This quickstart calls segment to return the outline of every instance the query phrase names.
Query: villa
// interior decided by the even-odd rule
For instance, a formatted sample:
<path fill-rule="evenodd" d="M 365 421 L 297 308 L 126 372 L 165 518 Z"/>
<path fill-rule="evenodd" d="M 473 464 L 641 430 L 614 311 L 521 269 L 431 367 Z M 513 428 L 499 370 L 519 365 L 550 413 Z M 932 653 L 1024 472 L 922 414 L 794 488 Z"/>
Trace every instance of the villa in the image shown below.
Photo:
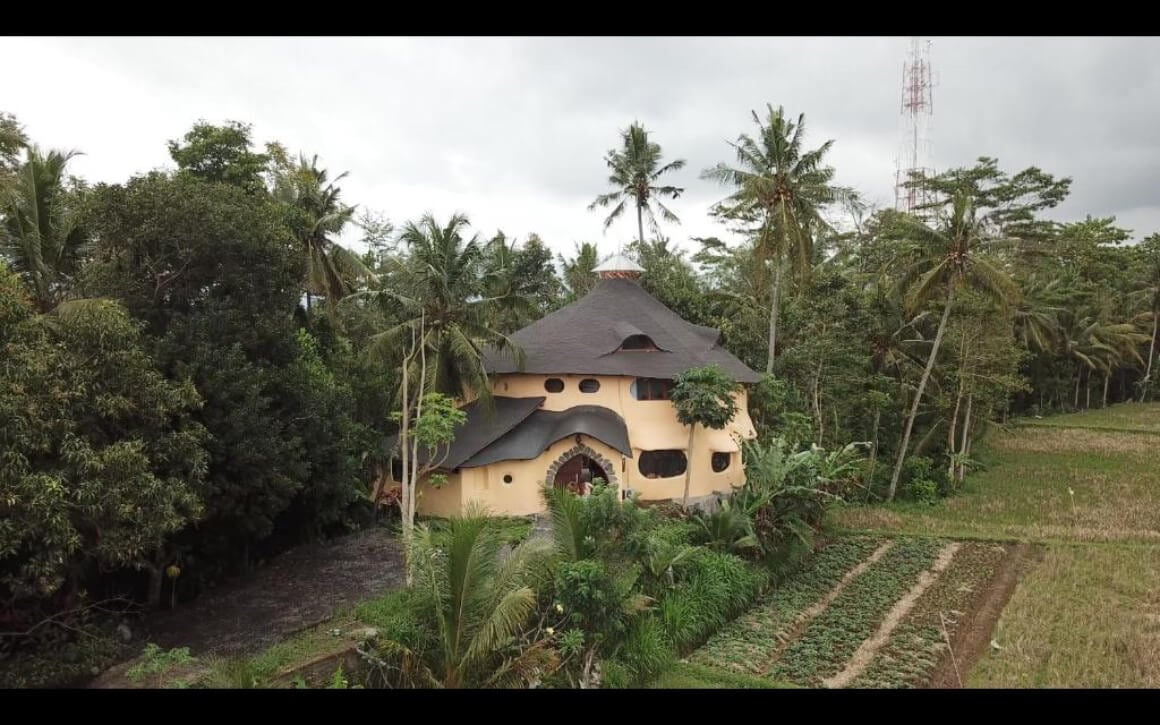
<path fill-rule="evenodd" d="M 744 384 L 755 383 L 760 376 L 719 345 L 720 331 L 686 322 L 645 291 L 638 283 L 642 268 L 618 254 L 595 269 L 601 279 L 587 295 L 516 332 L 510 337 L 524 351 L 522 367 L 510 352 L 489 351 L 484 360 L 491 385 L 493 408 L 474 401 L 462 408 L 467 416 L 440 466 L 447 482 L 437 488 L 420 482 L 418 506 L 421 514 L 443 516 L 458 514 L 471 500 L 480 502 L 497 515 L 529 515 L 545 510 L 540 490 L 545 485 L 566 486 L 582 492 L 597 478 L 617 486 L 622 496 L 637 495 L 645 502 L 682 498 L 687 467 L 691 467 L 690 504 L 708 501 L 744 483 L 739 441 L 755 437 Z M 668 397 L 675 377 L 688 369 L 715 364 L 740 384 L 735 396 L 739 413 L 721 430 L 698 428 L 689 447 L 689 428 L 681 424 Z M 396 460 L 391 477 L 398 482 L 401 468 Z M 385 445 L 394 451 L 398 440 L 393 438 Z"/>

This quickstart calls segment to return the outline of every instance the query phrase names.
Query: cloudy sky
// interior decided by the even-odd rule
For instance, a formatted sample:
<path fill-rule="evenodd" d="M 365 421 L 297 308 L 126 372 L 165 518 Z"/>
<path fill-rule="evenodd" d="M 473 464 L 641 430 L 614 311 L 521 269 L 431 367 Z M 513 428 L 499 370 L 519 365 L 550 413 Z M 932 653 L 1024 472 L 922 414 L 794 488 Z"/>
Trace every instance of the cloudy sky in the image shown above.
<path fill-rule="evenodd" d="M 634 236 L 636 222 L 627 216 L 604 234 L 601 213 L 585 210 L 592 198 L 607 189 L 603 156 L 630 121 L 641 120 L 670 157 L 689 162 L 671 181 L 687 190 L 672 206 L 684 223 L 661 230 L 675 241 L 722 232 L 705 211 L 724 191 L 697 176 L 702 169 L 731 156 L 726 141 L 752 129 L 750 110 L 781 104 L 792 114 L 806 113 L 809 146 L 836 139 L 830 158 L 841 183 L 857 188 L 872 202 L 889 207 L 902 128 L 899 110 L 901 72 L 909 38 L 45 38 L 8 38 L 0 44 L 0 62 L 10 70 L 35 57 L 35 73 L 0 73 L 0 109 L 16 114 L 35 142 L 83 151 L 73 170 L 91 181 L 121 181 L 133 173 L 170 165 L 164 141 L 181 136 L 197 119 L 249 121 L 259 142 L 279 140 L 292 149 L 319 154 L 323 166 L 351 172 L 343 187 L 348 202 L 384 212 L 395 222 L 431 211 L 440 217 L 463 210 L 479 231 L 519 236 L 535 231 L 556 250 L 570 250 L 576 241 L 595 241 L 607 253 Z M 1114 215 L 1139 237 L 1160 230 L 1160 44 L 1153 38 L 1003 38 L 934 38 L 930 54 L 937 78 L 929 151 L 934 168 L 969 164 L 980 155 L 996 156 L 1008 172 L 1033 165 L 1074 180 L 1071 197 L 1054 215 L 1061 219 Z"/>

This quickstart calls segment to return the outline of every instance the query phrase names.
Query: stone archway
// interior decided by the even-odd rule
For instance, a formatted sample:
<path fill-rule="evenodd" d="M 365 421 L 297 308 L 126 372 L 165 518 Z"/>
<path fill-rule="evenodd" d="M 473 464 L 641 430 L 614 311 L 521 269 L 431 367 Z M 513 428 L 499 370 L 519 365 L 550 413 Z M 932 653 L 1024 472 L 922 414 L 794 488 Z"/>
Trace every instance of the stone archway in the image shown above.
<path fill-rule="evenodd" d="M 586 445 L 581 444 L 573 447 L 563 453 L 548 467 L 545 478 L 547 486 L 555 486 L 557 473 L 564 465 L 577 456 L 584 456 L 591 459 L 607 474 L 607 483 L 611 485 L 618 485 L 615 464 L 606 457 Z"/>

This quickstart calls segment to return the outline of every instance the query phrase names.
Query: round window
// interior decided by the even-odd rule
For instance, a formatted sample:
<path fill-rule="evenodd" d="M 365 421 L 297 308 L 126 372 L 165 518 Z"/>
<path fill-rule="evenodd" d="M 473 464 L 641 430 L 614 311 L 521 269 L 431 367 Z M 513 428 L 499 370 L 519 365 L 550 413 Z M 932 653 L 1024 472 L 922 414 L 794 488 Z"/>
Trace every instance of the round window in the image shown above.
<path fill-rule="evenodd" d="M 545 381 L 544 386 L 546 391 L 550 393 L 558 393 L 563 391 L 565 386 L 563 380 L 558 378 L 550 378 Z"/>
<path fill-rule="evenodd" d="M 713 452 L 711 460 L 711 467 L 714 472 L 723 472 L 729 468 L 731 461 L 731 454 L 727 452 Z"/>
<path fill-rule="evenodd" d="M 513 477 L 509 474 L 505 474 L 503 477 L 503 481 L 505 485 L 511 485 L 513 481 Z"/>

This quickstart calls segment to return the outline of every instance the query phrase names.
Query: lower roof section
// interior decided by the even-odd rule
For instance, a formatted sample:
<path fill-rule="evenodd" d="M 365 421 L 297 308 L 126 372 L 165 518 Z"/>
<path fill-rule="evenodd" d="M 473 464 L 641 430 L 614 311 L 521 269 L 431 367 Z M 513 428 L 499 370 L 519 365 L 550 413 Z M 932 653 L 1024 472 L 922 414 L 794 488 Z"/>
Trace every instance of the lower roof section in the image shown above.
<path fill-rule="evenodd" d="M 561 411 L 537 410 L 502 436 L 459 465 L 459 467 L 476 467 L 507 460 L 528 460 L 536 458 L 555 442 L 573 435 L 585 435 L 600 441 L 632 458 L 632 449 L 624 419 L 610 408 L 591 405 L 580 405 Z"/>

